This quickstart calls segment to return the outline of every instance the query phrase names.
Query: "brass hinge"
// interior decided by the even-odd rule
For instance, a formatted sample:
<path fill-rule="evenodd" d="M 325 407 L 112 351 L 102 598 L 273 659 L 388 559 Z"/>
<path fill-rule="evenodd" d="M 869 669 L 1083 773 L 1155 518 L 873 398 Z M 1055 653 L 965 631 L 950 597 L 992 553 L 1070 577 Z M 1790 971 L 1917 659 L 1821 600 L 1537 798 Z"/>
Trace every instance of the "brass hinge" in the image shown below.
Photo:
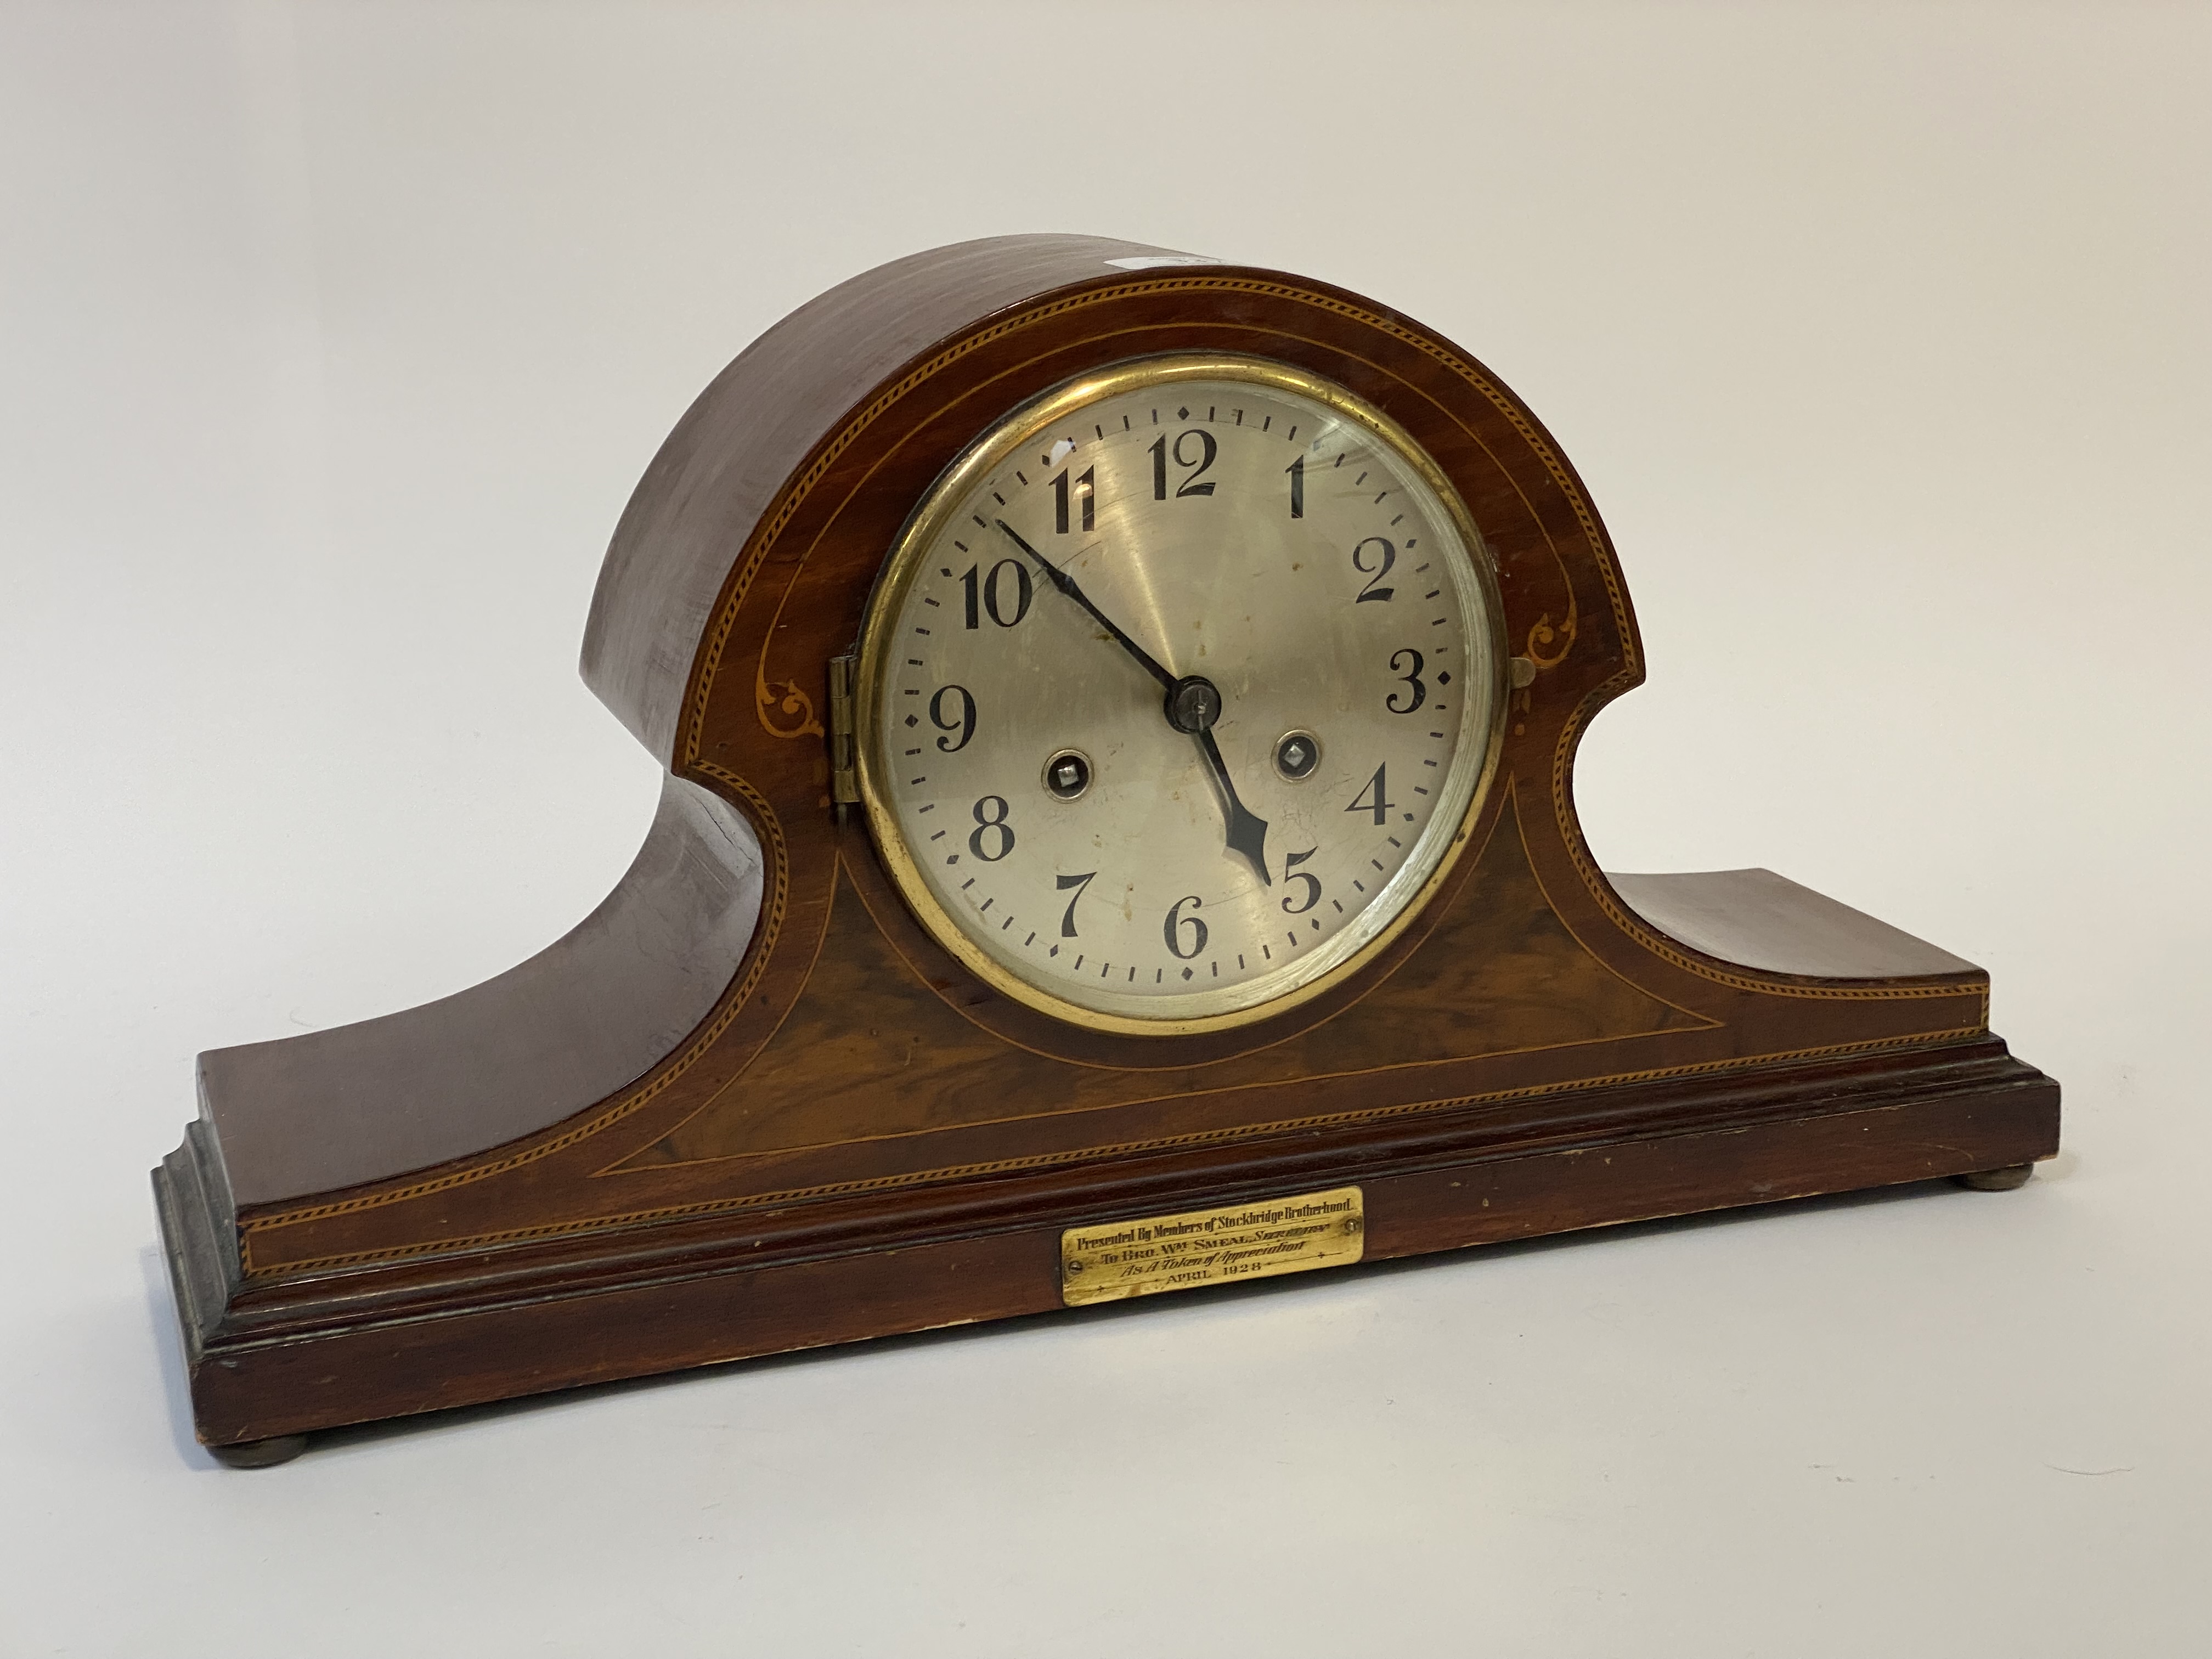
<path fill-rule="evenodd" d="M 853 709 L 853 690 L 858 658 L 849 654 L 831 658 L 828 663 L 830 728 L 829 734 L 831 799 L 840 807 L 860 801 L 858 788 Z"/>

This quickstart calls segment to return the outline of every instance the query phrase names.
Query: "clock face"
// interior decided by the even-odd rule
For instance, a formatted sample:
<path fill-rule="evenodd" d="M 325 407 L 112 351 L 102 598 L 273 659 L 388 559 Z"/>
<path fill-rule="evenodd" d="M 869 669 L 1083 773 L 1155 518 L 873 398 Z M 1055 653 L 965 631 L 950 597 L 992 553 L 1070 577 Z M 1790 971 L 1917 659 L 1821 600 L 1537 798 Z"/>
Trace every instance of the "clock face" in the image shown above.
<path fill-rule="evenodd" d="M 1062 387 L 1007 415 L 951 467 L 910 519 L 873 594 L 861 644 L 856 713 L 860 790 L 884 864 L 926 928 L 975 972 L 1009 995 L 1074 1024 L 1122 1032 L 1187 1033 L 1276 1013 L 1353 970 L 1417 912 L 1455 857 L 1494 766 L 1504 708 L 1505 659 L 1492 567 L 1463 506 L 1434 464 L 1388 418 L 1334 384 L 1257 358 L 1171 356 L 1138 360 Z"/>

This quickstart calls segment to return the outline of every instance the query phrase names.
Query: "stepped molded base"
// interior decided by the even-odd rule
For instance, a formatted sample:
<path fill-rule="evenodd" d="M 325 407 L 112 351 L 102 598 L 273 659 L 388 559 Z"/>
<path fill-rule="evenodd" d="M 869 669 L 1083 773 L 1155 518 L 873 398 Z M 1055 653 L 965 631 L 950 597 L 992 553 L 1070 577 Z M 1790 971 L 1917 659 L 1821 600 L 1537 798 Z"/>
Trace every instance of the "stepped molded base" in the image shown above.
<path fill-rule="evenodd" d="M 1364 1188 L 1369 1261 L 1586 1228 L 1948 1176 L 1972 1183 L 2025 1170 L 2057 1148 L 2057 1085 L 1988 1040 L 1838 1065 L 1758 1068 L 1655 1087 L 1591 1090 L 1537 1116 L 1444 1110 L 1419 1121 L 1248 1145 L 1228 1152 L 1129 1160 L 1026 1179 L 957 1182 L 920 1193 L 801 1206 L 774 1217 L 728 1217 L 331 1273 L 265 1287 L 240 1286 L 227 1225 L 210 1207 L 191 1139 L 154 1173 L 204 1441 L 258 1465 L 290 1455 L 307 1431 L 812 1346 L 1060 1310 L 1062 1229 L 1350 1185 Z"/>

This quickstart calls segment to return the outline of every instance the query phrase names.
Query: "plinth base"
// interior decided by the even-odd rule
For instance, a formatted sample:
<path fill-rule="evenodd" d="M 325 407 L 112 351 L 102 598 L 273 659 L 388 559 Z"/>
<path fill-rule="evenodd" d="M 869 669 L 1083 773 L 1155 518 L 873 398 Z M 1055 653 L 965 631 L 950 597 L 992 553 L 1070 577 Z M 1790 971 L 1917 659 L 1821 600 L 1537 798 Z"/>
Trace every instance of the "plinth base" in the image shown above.
<path fill-rule="evenodd" d="M 1224 1152 L 1129 1159 L 1024 1178 L 952 1182 L 894 1200 L 828 1200 L 772 1216 L 729 1217 L 355 1269 L 262 1287 L 240 1284 L 228 1228 L 210 1207 L 191 1139 L 154 1173 L 203 1440 L 240 1462 L 280 1462 L 307 1431 L 802 1348 L 1061 1309 L 1062 1230 L 1348 1185 L 1363 1188 L 1368 1261 L 1621 1223 L 1948 1176 L 1980 1185 L 2019 1175 L 2057 1148 L 2058 1086 L 1989 1039 L 1841 1064 L 1782 1066 L 1632 1088 L 1595 1089 L 1556 1103 L 1543 1116 L 1447 1109 L 1415 1121 L 1285 1138 Z"/>

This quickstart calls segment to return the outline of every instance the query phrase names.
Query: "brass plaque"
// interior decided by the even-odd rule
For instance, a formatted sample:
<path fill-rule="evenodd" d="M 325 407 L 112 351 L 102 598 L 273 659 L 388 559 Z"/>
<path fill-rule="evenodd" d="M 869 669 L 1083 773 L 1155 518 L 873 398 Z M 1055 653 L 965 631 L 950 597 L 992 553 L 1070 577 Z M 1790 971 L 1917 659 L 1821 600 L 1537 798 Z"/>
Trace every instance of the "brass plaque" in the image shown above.
<path fill-rule="evenodd" d="M 1077 1305 L 1349 1264 L 1362 1259 L 1364 1236 L 1362 1188 L 1352 1187 L 1147 1218 L 1066 1230 L 1061 1237 L 1063 1303 Z"/>

